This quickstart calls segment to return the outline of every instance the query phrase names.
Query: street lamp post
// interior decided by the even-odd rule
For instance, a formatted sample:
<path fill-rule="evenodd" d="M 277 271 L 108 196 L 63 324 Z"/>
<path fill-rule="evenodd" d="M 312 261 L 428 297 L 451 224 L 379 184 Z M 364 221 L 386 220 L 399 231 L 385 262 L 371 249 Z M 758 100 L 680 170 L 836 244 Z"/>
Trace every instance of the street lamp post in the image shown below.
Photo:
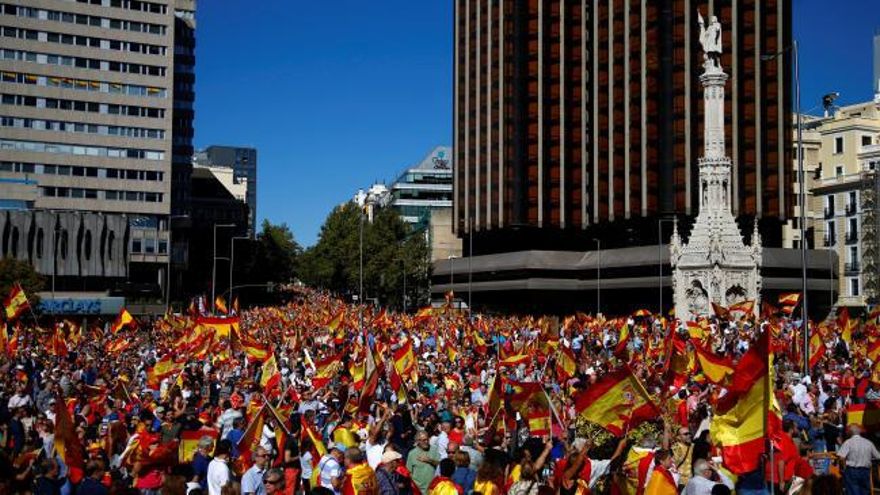
<path fill-rule="evenodd" d="M 216 311 L 215 303 L 216 299 L 216 262 L 218 258 L 216 249 L 217 245 L 216 238 L 218 228 L 234 228 L 236 224 L 213 224 L 213 245 L 212 268 L 212 291 L 211 302 L 212 314 Z"/>
<path fill-rule="evenodd" d="M 596 241 L 597 245 L 597 307 L 597 317 L 601 311 L 601 240 L 597 239 Z"/>
<path fill-rule="evenodd" d="M 803 324 L 803 355 L 808 357 L 810 335 L 809 326 L 807 282 L 806 217 L 805 209 L 806 205 L 804 164 L 803 159 L 803 147 L 802 134 L 803 130 L 801 106 L 801 94 L 799 72 L 799 46 L 798 41 L 794 40 L 791 45 L 778 52 L 761 56 L 762 61 L 774 60 L 789 50 L 792 52 L 794 75 L 797 136 L 798 179 L 800 200 L 799 205 L 801 244 L 801 272 L 802 284 L 801 317 Z M 804 358 L 803 370 L 804 376 L 809 373 L 809 360 Z"/>
<path fill-rule="evenodd" d="M 229 299 L 231 305 L 233 296 L 233 278 L 234 256 L 234 248 L 236 240 L 250 240 L 250 238 L 245 236 L 233 236 L 230 241 L 231 246 L 230 250 L 229 283 Z"/>
<path fill-rule="evenodd" d="M 453 297 L 453 302 L 455 297 L 454 288 L 454 260 L 458 258 L 456 255 L 451 255 L 447 258 L 450 263 L 450 292 Z"/>
<path fill-rule="evenodd" d="M 472 269 L 473 247 L 473 218 L 469 222 L 469 233 L 468 237 L 469 241 L 468 266 L 468 314 L 470 318 L 472 315 Z"/>

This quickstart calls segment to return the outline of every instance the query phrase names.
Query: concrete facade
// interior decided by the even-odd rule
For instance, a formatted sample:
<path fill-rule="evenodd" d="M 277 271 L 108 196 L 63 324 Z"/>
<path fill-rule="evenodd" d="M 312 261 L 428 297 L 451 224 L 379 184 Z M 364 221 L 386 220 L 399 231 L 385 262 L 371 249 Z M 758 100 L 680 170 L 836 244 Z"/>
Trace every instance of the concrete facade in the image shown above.
<path fill-rule="evenodd" d="M 194 54 L 195 0 L 104 0 L 88 2 L 60 2 L 48 0 L 29 0 L 25 2 L 0 1 L 0 208 L 26 210 L 20 214 L 34 218 L 52 217 L 69 232 L 84 228 L 88 232 L 101 226 L 126 223 L 127 241 L 133 243 L 119 250 L 115 262 L 147 263 L 134 269 L 147 283 L 162 285 L 164 265 L 168 262 L 168 222 L 172 201 L 173 163 L 181 162 L 175 155 L 188 155 L 183 163 L 190 164 Z M 72 260 L 57 260 L 58 276 L 126 276 L 132 271 L 100 268 L 89 259 L 83 266 Z"/>
<path fill-rule="evenodd" d="M 221 178 L 222 174 L 218 171 L 214 173 L 227 187 L 234 196 L 239 197 L 238 189 L 244 189 L 245 193 L 244 199 L 250 211 L 249 216 L 248 235 L 253 239 L 258 228 L 257 223 L 257 152 L 256 148 L 214 145 L 195 153 L 193 162 L 197 165 L 209 167 L 213 169 L 218 168 L 230 169 L 232 173 L 229 178 Z"/>

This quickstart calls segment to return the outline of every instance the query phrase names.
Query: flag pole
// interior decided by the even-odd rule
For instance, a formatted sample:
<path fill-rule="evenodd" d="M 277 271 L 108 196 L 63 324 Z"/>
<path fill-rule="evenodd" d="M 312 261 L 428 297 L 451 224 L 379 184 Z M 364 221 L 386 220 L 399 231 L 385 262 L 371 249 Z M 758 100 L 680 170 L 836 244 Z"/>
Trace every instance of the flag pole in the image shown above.
<path fill-rule="evenodd" d="M 768 425 L 768 416 L 770 408 L 771 384 L 770 376 L 772 372 L 772 355 L 768 351 L 767 362 L 768 368 L 764 378 L 765 384 L 763 403 L 763 428 L 765 440 L 765 449 L 767 450 L 770 464 L 770 491 L 772 494 L 775 490 L 775 474 L 776 466 L 774 460 L 773 445 L 769 436 Z M 758 338 L 766 339 L 770 336 L 763 336 Z M 804 359 L 808 361 L 808 355 L 805 354 Z M 765 483 L 767 481 L 765 475 Z M 765 468 L 765 473 L 768 471 Z"/>

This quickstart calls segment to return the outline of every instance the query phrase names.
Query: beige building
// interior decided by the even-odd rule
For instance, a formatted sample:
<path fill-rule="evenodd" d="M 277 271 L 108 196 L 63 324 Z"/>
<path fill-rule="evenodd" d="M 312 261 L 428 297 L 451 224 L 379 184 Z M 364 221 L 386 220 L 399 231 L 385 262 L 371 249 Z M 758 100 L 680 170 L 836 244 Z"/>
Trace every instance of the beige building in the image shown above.
<path fill-rule="evenodd" d="M 129 274 L 140 271 L 150 283 L 164 285 L 163 267 L 168 261 L 169 241 L 168 220 L 172 210 L 172 162 L 190 164 L 191 146 L 194 0 L 92 0 L 88 2 L 68 0 L 0 0 L 0 203 L 5 209 L 88 212 L 125 216 L 127 225 L 125 240 Z M 55 225 L 48 236 L 81 238 L 86 225 Z M 177 137 L 178 121 L 185 112 L 189 114 L 189 136 Z M 48 253 L 52 257 L 87 256 L 81 243 L 72 243 L 73 253 Z M 2 255 L 11 255 L 4 241 Z"/>
<path fill-rule="evenodd" d="M 833 249 L 838 255 L 839 286 L 836 304 L 840 306 L 862 306 L 877 297 L 876 229 L 876 184 L 873 171 L 880 167 L 880 102 L 867 102 L 838 108 L 832 115 L 823 118 L 806 117 L 804 136 L 804 166 L 806 173 L 807 201 L 807 227 L 813 236 L 812 243 L 818 249 Z M 788 247 L 799 247 L 798 217 L 790 220 L 785 236 Z M 795 215 L 799 212 L 796 201 Z"/>

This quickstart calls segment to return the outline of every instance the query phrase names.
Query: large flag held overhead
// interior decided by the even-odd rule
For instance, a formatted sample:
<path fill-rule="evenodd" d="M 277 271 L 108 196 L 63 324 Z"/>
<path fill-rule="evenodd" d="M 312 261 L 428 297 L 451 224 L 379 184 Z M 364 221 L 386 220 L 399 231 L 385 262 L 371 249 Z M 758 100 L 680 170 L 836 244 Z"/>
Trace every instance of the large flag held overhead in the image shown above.
<path fill-rule="evenodd" d="M 557 357 L 556 364 L 557 374 L 559 381 L 563 383 L 575 376 L 577 369 L 577 360 L 572 350 L 560 345 Z"/>
<path fill-rule="evenodd" d="M 627 366 L 623 366 L 601 378 L 591 387 L 575 398 L 575 408 L 580 416 L 606 429 L 615 435 L 622 436 L 628 429 L 636 426 L 645 420 L 657 417 L 660 413 L 640 381 L 635 377 Z"/>
<path fill-rule="evenodd" d="M 332 355 L 314 363 L 315 367 L 315 372 L 312 378 L 312 385 L 315 390 L 319 390 L 328 384 L 336 375 L 342 366 L 341 355 Z"/>
<path fill-rule="evenodd" d="M 270 352 L 268 357 L 264 362 L 262 366 L 260 381 L 260 385 L 265 395 L 270 396 L 274 394 L 276 388 L 279 386 L 281 378 L 281 373 L 275 358 L 274 352 Z"/>
<path fill-rule="evenodd" d="M 402 379 L 410 380 L 411 383 L 415 383 L 418 379 L 417 372 L 416 361 L 413 349 L 413 342 L 410 338 L 405 343 L 393 353 L 394 367 L 397 372 Z"/>
<path fill-rule="evenodd" d="M 718 402 L 716 414 L 711 421 L 710 432 L 713 442 L 720 445 L 724 464 L 732 473 L 739 475 L 754 471 L 760 466 L 762 456 L 765 451 L 765 423 L 768 418 L 770 401 L 769 356 L 769 337 L 766 331 L 746 353 L 737 365 L 733 375 L 729 393 Z"/>
<path fill-rule="evenodd" d="M 214 304 L 216 311 L 223 314 L 228 314 L 228 308 L 225 300 L 222 296 L 218 295 L 215 299 Z"/>
<path fill-rule="evenodd" d="M 29 307 L 29 303 L 25 293 L 19 284 L 15 283 L 13 286 L 9 294 L 4 301 L 4 306 L 7 320 L 15 320 Z"/>
<path fill-rule="evenodd" d="M 826 349 L 820 333 L 815 329 L 810 329 L 811 333 L 809 341 L 809 366 L 811 369 L 816 367 L 821 359 L 824 355 Z"/>

